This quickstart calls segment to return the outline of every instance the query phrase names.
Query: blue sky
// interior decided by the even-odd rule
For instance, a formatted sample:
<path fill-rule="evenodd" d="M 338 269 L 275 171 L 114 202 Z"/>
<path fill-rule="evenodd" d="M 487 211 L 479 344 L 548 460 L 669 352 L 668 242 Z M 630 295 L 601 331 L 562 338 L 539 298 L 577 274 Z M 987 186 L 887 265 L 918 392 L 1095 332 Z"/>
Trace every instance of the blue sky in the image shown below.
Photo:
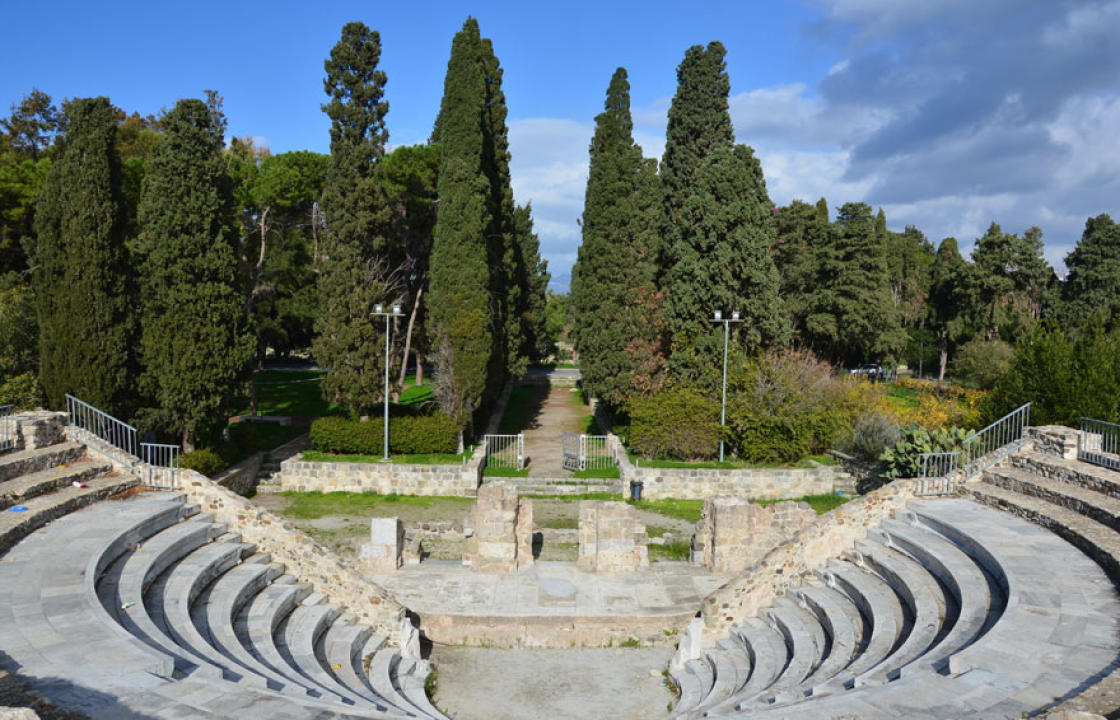
<path fill-rule="evenodd" d="M 588 143 L 610 74 L 620 64 L 629 70 L 637 138 L 649 157 L 662 153 L 667 106 L 675 90 L 675 69 L 688 45 L 720 39 L 727 47 L 736 138 L 758 149 L 774 201 L 827 197 L 832 207 L 854 200 L 884 207 L 892 229 L 915 223 L 934 241 L 953 234 L 966 249 L 993 219 L 1015 233 L 1035 224 L 1043 228 L 1048 258 L 1057 266 L 1078 238 L 1086 216 L 1120 210 L 1120 0 L 943 0 L 919 3 L 896 0 L 836 0 L 707 2 L 340 2 L 318 5 L 291 2 L 93 3 L 7 1 L 5 9 L 6 39 L 9 72 L 0 75 L 0 105 L 11 103 L 36 86 L 57 98 L 105 94 L 124 109 L 150 113 L 209 87 L 222 92 L 232 134 L 255 136 L 276 152 L 298 149 L 328 150 L 328 125 L 322 113 L 322 63 L 345 21 L 360 19 L 381 33 L 392 144 L 424 142 L 439 104 L 451 38 L 469 12 L 476 16 L 504 66 L 516 199 L 531 202 L 556 289 L 565 289 L 578 242 Z"/>

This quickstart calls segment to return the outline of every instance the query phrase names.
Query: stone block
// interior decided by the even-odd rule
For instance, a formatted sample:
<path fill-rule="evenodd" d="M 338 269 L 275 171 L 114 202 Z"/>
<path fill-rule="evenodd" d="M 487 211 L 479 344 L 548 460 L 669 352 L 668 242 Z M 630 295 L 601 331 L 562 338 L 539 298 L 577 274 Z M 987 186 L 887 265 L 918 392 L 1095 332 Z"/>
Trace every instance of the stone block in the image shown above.
<path fill-rule="evenodd" d="M 33 710 L 29 708 L 5 707 L 0 707 L 0 720 L 39 720 L 39 715 Z"/>
<path fill-rule="evenodd" d="M 638 520 L 635 508 L 622 502 L 582 501 L 580 507 L 579 530 L 579 551 L 576 567 L 589 572 L 631 572 L 648 565 L 648 536 L 644 524 Z"/>
<path fill-rule="evenodd" d="M 365 568 L 374 572 L 383 572 L 396 570 L 402 565 L 405 540 L 404 526 L 399 518 L 371 518 L 370 542 L 362 545 L 360 549 L 360 558 Z"/>
<path fill-rule="evenodd" d="M 504 480 L 485 484 L 479 489 L 471 521 L 472 531 L 467 541 L 462 562 L 484 572 L 511 572 L 531 563 L 532 509 L 531 502 L 521 500 L 515 485 Z"/>
<path fill-rule="evenodd" d="M 12 416 L 18 429 L 17 445 L 23 449 L 28 450 L 38 449 L 59 443 L 64 441 L 65 429 L 68 423 L 68 413 L 41 410 L 19 412 Z"/>

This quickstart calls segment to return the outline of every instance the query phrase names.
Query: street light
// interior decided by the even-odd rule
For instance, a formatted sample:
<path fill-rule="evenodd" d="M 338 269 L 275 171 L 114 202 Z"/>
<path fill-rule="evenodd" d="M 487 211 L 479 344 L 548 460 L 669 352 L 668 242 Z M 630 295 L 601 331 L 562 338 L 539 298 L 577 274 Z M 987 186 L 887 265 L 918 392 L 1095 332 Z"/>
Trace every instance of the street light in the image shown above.
<path fill-rule="evenodd" d="M 402 317 L 401 306 L 393 303 L 391 312 L 384 312 L 382 304 L 378 303 L 371 315 L 385 316 L 385 364 L 384 387 L 384 414 L 383 429 L 384 437 L 382 462 L 391 462 L 389 451 L 389 365 L 390 343 L 390 317 Z"/>
<path fill-rule="evenodd" d="M 726 423 L 726 400 L 727 378 L 727 368 L 729 333 L 729 327 L 730 323 L 734 323 L 743 322 L 738 311 L 733 311 L 730 318 L 723 318 L 722 311 L 716 310 L 713 314 L 712 322 L 723 323 L 725 331 L 724 342 L 723 367 L 722 397 L 721 404 L 721 428 L 719 461 L 724 462 L 724 450 L 723 429 Z"/>

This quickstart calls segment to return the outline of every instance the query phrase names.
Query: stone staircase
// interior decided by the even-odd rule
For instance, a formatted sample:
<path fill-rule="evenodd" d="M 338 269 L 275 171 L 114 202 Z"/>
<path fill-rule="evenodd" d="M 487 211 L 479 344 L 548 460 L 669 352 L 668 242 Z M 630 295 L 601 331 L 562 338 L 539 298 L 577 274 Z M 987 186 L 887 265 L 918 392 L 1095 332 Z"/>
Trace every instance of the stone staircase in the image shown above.
<path fill-rule="evenodd" d="M 256 489 L 257 492 L 278 492 L 281 486 L 276 477 L 281 471 L 281 463 L 286 460 L 297 455 L 303 451 L 311 448 L 310 438 L 309 434 L 304 434 L 272 450 L 266 452 L 258 469 Z"/>
<path fill-rule="evenodd" d="M 907 511 L 870 532 L 852 551 L 830 561 L 826 568 L 717 643 L 716 647 L 672 671 L 682 695 L 673 718 L 897 718 L 1023 717 L 1081 694 L 1087 686 L 1108 675 L 1120 652 L 1120 598 L 1107 574 L 1087 556 L 1039 526 L 966 499 L 912 500 Z M 1034 520 L 1042 509 L 1027 504 L 1048 502 L 995 484 L 1002 481 L 1054 483 L 1039 475 L 1032 453 L 1022 453 L 1009 466 L 991 470 L 982 485 L 968 492 L 1009 508 L 1012 501 Z M 1076 517 L 1103 526 L 1064 506 L 1052 505 L 1054 522 L 1096 538 Z M 1098 477 L 1099 473 L 1075 462 L 1077 471 Z M 1120 518 L 1120 501 L 1113 500 L 1109 504 Z"/>
<path fill-rule="evenodd" d="M 550 495 L 574 495 L 590 493 L 618 494 L 622 492 L 622 481 L 618 479 L 580 479 L 556 477 L 533 477 L 494 478 L 485 478 L 483 482 L 498 481 L 506 481 L 517 487 L 519 494 Z"/>
<path fill-rule="evenodd" d="M 444 718 L 428 700 L 424 685 L 430 668 L 414 646 L 403 652 L 285 572 L 284 568 L 175 493 L 136 491 L 138 480 L 113 471 L 109 463 L 90 458 L 79 443 L 63 442 L 48 447 L 0 455 L 0 667 L 59 706 L 96 718 Z"/>

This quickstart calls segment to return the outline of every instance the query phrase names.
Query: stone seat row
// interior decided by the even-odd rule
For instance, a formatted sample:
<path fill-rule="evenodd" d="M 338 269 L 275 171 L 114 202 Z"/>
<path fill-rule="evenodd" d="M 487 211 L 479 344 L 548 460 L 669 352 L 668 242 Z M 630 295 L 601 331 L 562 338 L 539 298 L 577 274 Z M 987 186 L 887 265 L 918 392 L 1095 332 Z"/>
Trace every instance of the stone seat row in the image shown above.
<path fill-rule="evenodd" d="M 700 659 L 687 662 L 674 676 L 682 693 L 674 717 L 798 717 L 1015 717 L 1061 700 L 1117 659 L 1116 620 L 1120 602 L 1106 575 L 1091 560 L 1050 533 L 1021 520 L 962 499 L 911 502 L 910 511 L 874 530 L 850 552 L 829 562 L 827 567 L 755 618 L 747 620 Z"/>
<path fill-rule="evenodd" d="M 278 565 L 175 494 L 149 492 L 127 499 L 102 502 L 57 520 L 13 547 L 0 561 L 0 664 L 58 704 L 83 712 L 91 718 L 148 717 L 173 718 L 414 718 L 443 717 L 427 698 L 423 687 L 428 670 L 426 661 L 403 658 L 398 650 L 289 575 Z M 75 489 L 68 487 L 27 502 L 46 501 Z"/>

